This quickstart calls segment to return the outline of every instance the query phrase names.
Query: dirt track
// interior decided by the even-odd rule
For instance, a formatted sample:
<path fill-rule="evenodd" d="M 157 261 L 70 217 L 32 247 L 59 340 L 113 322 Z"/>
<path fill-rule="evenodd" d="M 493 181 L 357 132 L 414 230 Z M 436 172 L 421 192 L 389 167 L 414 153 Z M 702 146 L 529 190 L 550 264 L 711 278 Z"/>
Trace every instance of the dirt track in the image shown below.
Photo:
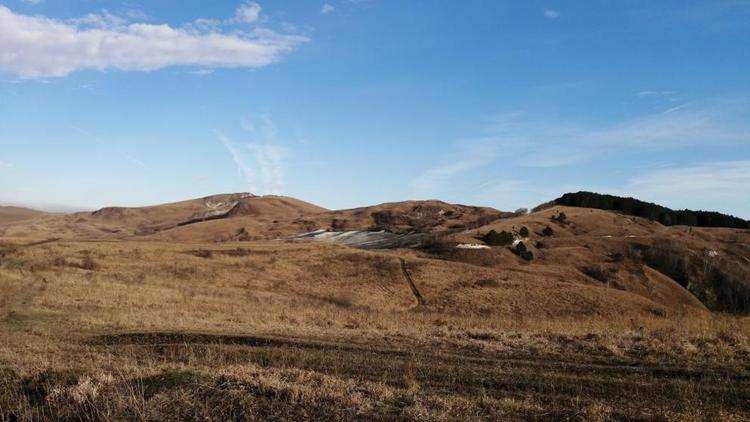
<path fill-rule="evenodd" d="M 359 381 L 383 382 L 396 388 L 406 388 L 411 383 L 434 396 L 459 394 L 468 398 L 478 395 L 519 400 L 530 398 L 546 403 L 546 408 L 534 414 L 520 414 L 515 416 L 548 419 L 577 419 L 576 410 L 581 408 L 581 396 L 593 404 L 600 402 L 616 404 L 620 414 L 610 415 L 616 419 L 659 420 L 662 409 L 674 409 L 675 403 L 683 403 L 686 408 L 702 408 L 705 414 L 719 416 L 720 411 L 750 415 L 750 368 L 735 368 L 715 366 L 683 366 L 672 363 L 645 363 L 627 359 L 607 361 L 589 359 L 584 356 L 505 355 L 486 353 L 474 350 L 392 343 L 347 343 L 327 340 L 262 336 L 248 336 L 175 333 L 129 333 L 131 334 L 101 336 L 90 339 L 91 344 L 109 349 L 110 353 L 195 365 L 200 356 L 211 356 L 212 364 L 220 361 L 223 365 L 252 363 L 266 367 L 291 368 L 317 371 Z"/>

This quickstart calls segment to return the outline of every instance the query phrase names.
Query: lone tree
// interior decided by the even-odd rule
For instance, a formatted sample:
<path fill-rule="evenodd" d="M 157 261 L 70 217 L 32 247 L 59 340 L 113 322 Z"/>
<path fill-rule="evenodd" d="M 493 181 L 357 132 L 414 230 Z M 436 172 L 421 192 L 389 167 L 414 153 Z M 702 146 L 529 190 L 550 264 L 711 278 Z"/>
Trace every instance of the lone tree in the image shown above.
<path fill-rule="evenodd" d="M 519 231 L 519 235 L 525 238 L 529 236 L 529 231 L 527 227 L 523 226 Z"/>
<path fill-rule="evenodd" d="M 552 236 L 554 233 L 553 229 L 549 226 L 546 226 L 544 230 L 542 232 L 543 236 L 548 237 Z"/>

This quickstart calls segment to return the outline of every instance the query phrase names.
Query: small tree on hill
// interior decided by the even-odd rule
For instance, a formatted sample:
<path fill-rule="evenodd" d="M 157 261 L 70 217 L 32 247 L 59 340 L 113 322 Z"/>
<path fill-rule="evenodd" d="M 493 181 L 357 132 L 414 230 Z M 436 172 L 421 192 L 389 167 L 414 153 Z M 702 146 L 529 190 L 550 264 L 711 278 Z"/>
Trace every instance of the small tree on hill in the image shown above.
<path fill-rule="evenodd" d="M 554 233 L 553 229 L 549 226 L 546 226 L 544 230 L 542 232 L 543 236 L 548 237 L 552 236 Z"/>
<path fill-rule="evenodd" d="M 524 226 L 519 231 L 519 235 L 525 238 L 529 236 L 529 232 L 528 228 Z"/>
<path fill-rule="evenodd" d="M 487 244 L 491 246 L 506 246 L 512 244 L 514 238 L 512 234 L 508 232 L 504 231 L 499 233 L 494 230 L 492 230 L 482 237 L 482 240 Z"/>

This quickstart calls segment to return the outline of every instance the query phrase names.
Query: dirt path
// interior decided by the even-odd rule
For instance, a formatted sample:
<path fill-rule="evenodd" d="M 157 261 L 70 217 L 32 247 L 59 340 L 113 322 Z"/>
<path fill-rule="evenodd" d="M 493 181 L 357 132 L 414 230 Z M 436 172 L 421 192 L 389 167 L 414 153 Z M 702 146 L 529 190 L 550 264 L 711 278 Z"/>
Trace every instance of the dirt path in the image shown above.
<path fill-rule="evenodd" d="M 425 301 L 422 296 L 415 284 L 409 272 L 407 267 L 406 262 L 403 258 L 399 258 L 402 272 L 406 280 L 409 285 L 411 290 L 417 301 L 419 306 L 425 306 Z"/>

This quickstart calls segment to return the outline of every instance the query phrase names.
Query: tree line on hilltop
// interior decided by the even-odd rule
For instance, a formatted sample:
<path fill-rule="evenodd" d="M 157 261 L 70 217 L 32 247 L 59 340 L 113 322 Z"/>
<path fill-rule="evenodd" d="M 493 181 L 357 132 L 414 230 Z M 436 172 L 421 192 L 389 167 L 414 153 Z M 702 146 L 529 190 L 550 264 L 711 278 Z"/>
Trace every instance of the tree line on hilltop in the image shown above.
<path fill-rule="evenodd" d="M 602 209 L 621 212 L 625 214 L 646 218 L 650 220 L 657 221 L 666 226 L 677 225 L 704 227 L 722 227 L 746 229 L 750 227 L 749 221 L 733 216 L 712 211 L 674 210 L 666 207 L 629 197 L 621 197 L 591 192 L 582 191 L 574 193 L 567 193 L 552 202 L 556 205 Z"/>

